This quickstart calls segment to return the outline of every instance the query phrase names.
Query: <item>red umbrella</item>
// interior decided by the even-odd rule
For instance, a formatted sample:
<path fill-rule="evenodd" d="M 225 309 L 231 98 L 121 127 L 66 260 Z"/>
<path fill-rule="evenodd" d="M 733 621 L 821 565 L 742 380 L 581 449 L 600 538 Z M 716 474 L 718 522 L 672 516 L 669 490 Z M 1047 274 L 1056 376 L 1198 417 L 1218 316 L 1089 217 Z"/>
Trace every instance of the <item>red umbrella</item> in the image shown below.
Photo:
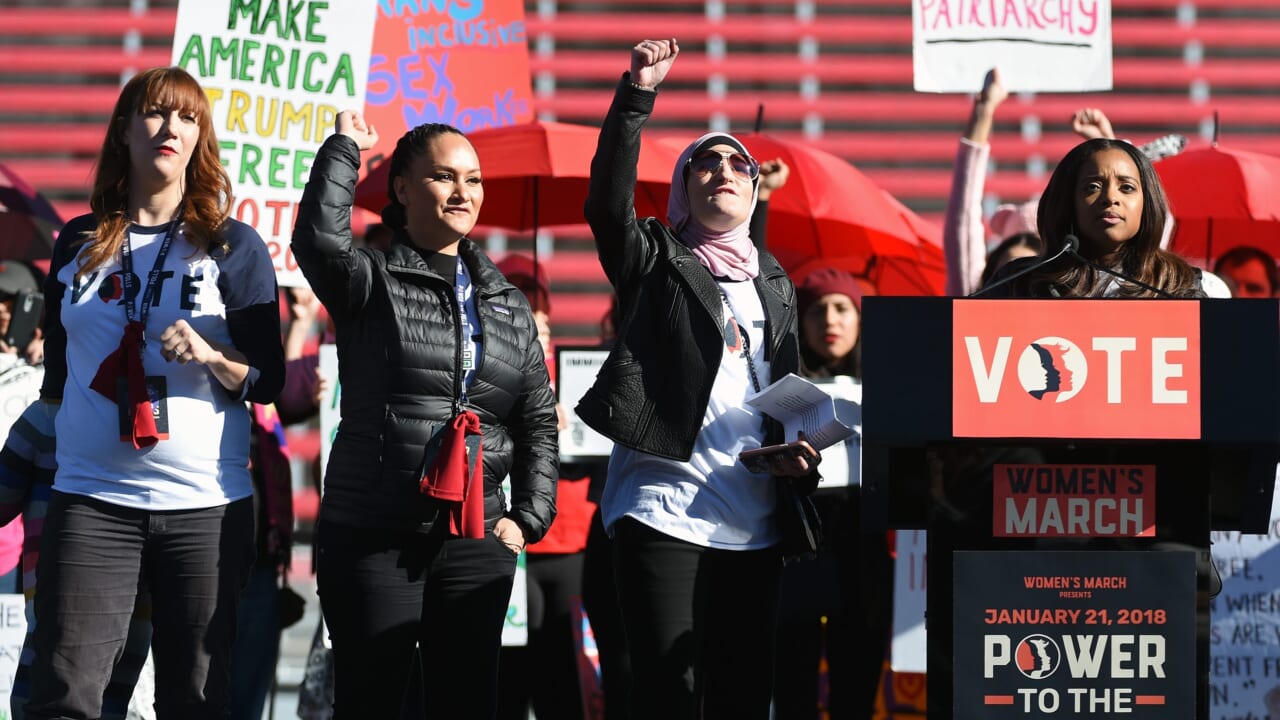
<path fill-rule="evenodd" d="M 536 231 L 539 227 L 584 223 L 583 206 L 587 193 L 591 159 L 595 151 L 599 130 L 595 127 L 562 123 L 536 121 L 473 132 L 467 136 L 477 151 L 484 179 L 485 198 L 478 221 L 482 225 L 520 231 Z M 642 141 L 636 192 L 636 215 L 665 217 L 671 174 L 677 155 L 666 147 Z M 389 163 L 384 162 L 356 187 L 356 204 L 378 213 L 385 205 Z"/>
<path fill-rule="evenodd" d="M 782 158 L 790 168 L 788 183 L 772 195 L 769 206 L 768 247 L 793 277 L 800 278 L 818 266 L 835 266 L 872 281 L 880 294 L 942 294 L 944 271 L 939 230 L 907 208 L 846 160 L 801 142 L 785 140 L 765 134 L 755 133 L 738 137 L 753 156 L 762 161 Z"/>
<path fill-rule="evenodd" d="M 1237 245 L 1253 245 L 1280 256 L 1280 157 L 1247 151 L 1222 149 L 1216 145 L 1212 147 L 1188 151 L 1157 162 L 1155 166 L 1168 197 L 1176 223 L 1171 248 L 1184 256 L 1209 262 Z"/>
<path fill-rule="evenodd" d="M 64 223 L 56 211 L 44 197 L 6 166 L 0 163 L 0 260 L 16 259 L 36 260 L 50 257 L 57 231 Z"/>

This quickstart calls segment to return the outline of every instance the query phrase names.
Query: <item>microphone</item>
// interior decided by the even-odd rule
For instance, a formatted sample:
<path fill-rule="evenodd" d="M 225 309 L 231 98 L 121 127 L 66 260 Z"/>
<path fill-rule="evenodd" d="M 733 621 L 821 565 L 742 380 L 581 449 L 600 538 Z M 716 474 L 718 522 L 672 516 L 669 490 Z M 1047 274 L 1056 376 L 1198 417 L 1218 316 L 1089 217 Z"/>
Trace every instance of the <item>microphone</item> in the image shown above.
<path fill-rule="evenodd" d="M 1064 249 L 1071 248 L 1067 251 L 1076 259 L 1086 264 L 1095 270 L 1109 274 L 1119 279 L 1133 284 L 1148 290 L 1162 297 L 1174 299 L 1174 295 L 1166 291 L 1141 281 L 1127 274 L 1099 264 L 1085 257 L 1078 252 L 1079 240 L 1074 234 L 1068 234 L 1064 239 Z"/>
<path fill-rule="evenodd" d="M 1076 257 L 1080 257 L 1077 253 L 1080 241 L 1074 234 L 1068 234 L 1063 239 L 1063 247 L 1053 255 L 1039 261 L 1030 264 L 1025 268 L 994 283 L 985 286 L 965 297 L 972 298 L 978 297 L 994 289 L 1007 284 L 1027 274 L 1043 267 L 1059 259 L 1064 255 L 1069 253 Z"/>

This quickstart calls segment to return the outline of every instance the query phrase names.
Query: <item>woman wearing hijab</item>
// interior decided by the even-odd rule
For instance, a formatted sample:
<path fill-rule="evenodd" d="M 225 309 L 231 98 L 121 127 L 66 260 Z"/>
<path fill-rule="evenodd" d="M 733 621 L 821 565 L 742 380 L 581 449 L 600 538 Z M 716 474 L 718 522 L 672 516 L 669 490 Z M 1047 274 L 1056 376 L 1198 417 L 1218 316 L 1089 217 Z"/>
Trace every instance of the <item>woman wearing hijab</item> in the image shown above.
<path fill-rule="evenodd" d="M 654 104 L 657 89 L 680 51 L 675 39 L 641 42 L 631 50 L 630 72 L 623 75 L 600 133 L 585 210 L 606 273 L 617 292 L 623 316 L 618 340 L 596 382 L 577 407 L 578 416 L 616 442 L 602 502 L 603 522 L 615 541 L 616 577 L 637 692 L 629 700 L 634 718 L 768 718 L 780 570 L 775 483 L 797 481 L 811 489 L 817 478 L 813 448 L 800 457 L 774 456 L 770 473 L 752 474 L 737 458 L 741 451 L 784 441 L 781 426 L 743 403 L 748 394 L 800 368 L 794 287 L 775 258 L 753 246 L 748 227 L 757 196 L 759 166 L 739 140 L 721 132 L 703 136 L 684 150 L 674 169 L 666 226 L 654 218 L 638 221 L 633 208 L 641 129 Z"/>

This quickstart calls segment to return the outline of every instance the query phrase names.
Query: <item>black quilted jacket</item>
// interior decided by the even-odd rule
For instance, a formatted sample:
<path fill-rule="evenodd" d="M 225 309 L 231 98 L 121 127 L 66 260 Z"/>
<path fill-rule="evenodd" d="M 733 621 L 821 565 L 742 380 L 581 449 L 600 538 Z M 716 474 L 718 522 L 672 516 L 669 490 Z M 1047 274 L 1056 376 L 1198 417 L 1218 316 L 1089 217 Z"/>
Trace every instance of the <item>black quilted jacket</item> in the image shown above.
<path fill-rule="evenodd" d="M 335 134 L 319 149 L 300 205 L 292 242 L 299 267 L 335 321 L 340 368 L 342 421 L 328 463 L 321 514 L 326 521 L 361 527 L 427 531 L 436 517 L 438 504 L 418 491 L 426 443 L 438 424 L 453 417 L 461 368 L 453 280 L 434 273 L 401 235 L 386 252 L 352 248 L 350 217 L 360 158 L 353 140 Z M 483 354 L 468 393 L 469 407 L 482 421 L 486 526 L 490 531 L 505 511 L 499 483 L 510 473 L 512 494 L 509 516 L 523 528 L 530 544 L 542 538 L 555 515 L 555 486 L 558 475 L 557 418 L 545 363 L 528 303 L 475 244 L 464 238 L 458 249 L 474 283 Z"/>

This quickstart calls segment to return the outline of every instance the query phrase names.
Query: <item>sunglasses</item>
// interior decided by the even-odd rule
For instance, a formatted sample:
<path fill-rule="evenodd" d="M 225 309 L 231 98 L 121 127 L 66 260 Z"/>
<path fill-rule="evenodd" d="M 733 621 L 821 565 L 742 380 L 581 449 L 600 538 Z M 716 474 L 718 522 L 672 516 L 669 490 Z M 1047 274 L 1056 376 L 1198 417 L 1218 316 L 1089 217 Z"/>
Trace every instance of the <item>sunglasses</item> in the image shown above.
<path fill-rule="evenodd" d="M 724 153 L 712 150 L 705 150 L 692 155 L 688 161 L 688 169 L 702 177 L 709 176 L 718 170 L 723 162 L 727 161 L 731 171 L 740 177 L 750 180 L 756 179 L 759 174 L 759 164 L 755 159 L 737 152 Z"/>

